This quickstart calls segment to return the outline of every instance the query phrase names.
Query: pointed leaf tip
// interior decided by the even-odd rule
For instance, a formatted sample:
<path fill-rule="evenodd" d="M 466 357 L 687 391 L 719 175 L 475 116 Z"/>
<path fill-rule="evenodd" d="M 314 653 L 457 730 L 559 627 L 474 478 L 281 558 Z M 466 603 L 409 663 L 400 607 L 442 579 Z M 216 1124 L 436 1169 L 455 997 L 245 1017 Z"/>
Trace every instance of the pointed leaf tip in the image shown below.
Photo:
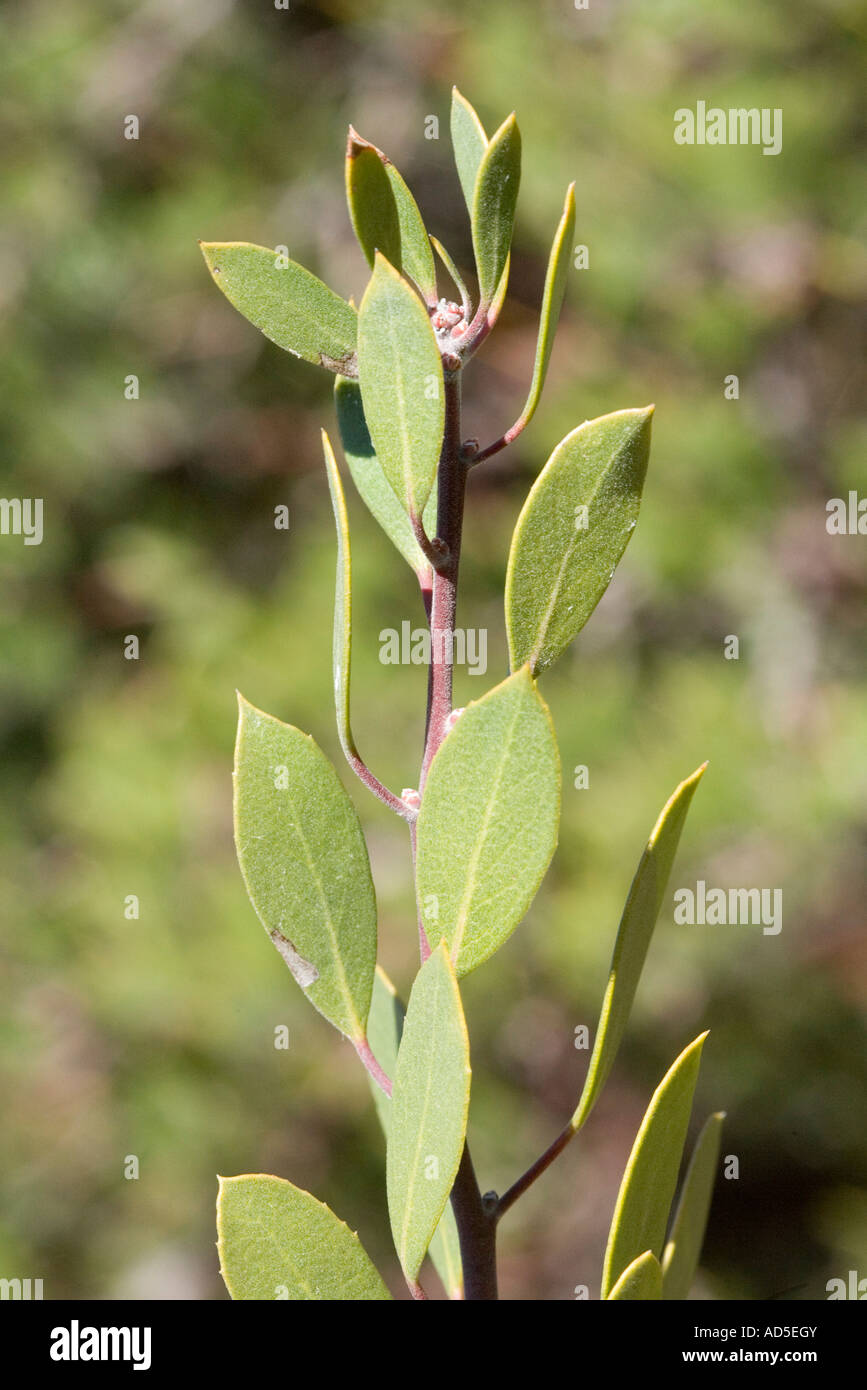
<path fill-rule="evenodd" d="M 661 1258 L 663 1242 L 683 1151 L 704 1042 L 707 1036 L 705 1031 L 687 1047 L 674 1062 L 655 1091 L 636 1138 L 622 1181 L 610 1230 L 603 1273 L 602 1297 L 606 1299 L 625 1269 L 645 1251 L 652 1251 L 657 1259 Z"/>

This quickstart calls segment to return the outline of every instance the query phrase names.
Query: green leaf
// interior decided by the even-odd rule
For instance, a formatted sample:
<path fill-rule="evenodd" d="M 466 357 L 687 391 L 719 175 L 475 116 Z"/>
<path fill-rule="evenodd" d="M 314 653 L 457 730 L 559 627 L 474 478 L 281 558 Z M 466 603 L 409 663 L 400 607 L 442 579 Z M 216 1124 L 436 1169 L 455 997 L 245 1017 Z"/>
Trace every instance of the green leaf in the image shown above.
<path fill-rule="evenodd" d="M 374 255 L 377 248 L 394 267 L 414 280 L 427 302 L 432 306 L 437 302 L 436 272 L 429 238 L 416 202 L 401 174 L 383 152 L 362 138 L 351 128 L 347 152 L 347 191 L 351 217 L 360 243 L 370 265 L 374 266 Z"/>
<path fill-rule="evenodd" d="M 441 356 L 426 309 L 408 283 L 378 253 L 373 274 L 359 309 L 358 356 L 359 376 L 365 419 L 383 472 L 409 517 L 420 518 L 430 494 L 436 473 L 444 431 L 444 394 Z"/>
<path fill-rule="evenodd" d="M 345 1301 L 390 1300 L 390 1294 L 357 1237 L 324 1203 L 285 1180 L 265 1174 L 220 1178 L 217 1206 L 218 1249 L 221 1275 L 233 1300 Z"/>
<path fill-rule="evenodd" d="M 430 241 L 447 271 L 460 297 L 465 316 L 469 320 L 471 309 L 470 296 L 466 285 L 452 257 L 442 243 L 436 237 L 431 237 Z"/>
<path fill-rule="evenodd" d="M 393 985 L 381 967 L 377 967 L 368 1025 L 368 1040 L 375 1057 L 389 1078 L 395 1077 L 397 1059 L 403 1028 L 405 1011 Z M 449 1299 L 463 1299 L 463 1279 L 458 1232 L 451 1205 L 447 1202 L 429 1248 L 429 1254 Z M 391 1101 L 378 1084 L 368 1077 L 379 1120 L 386 1138 L 390 1132 Z"/>
<path fill-rule="evenodd" d="M 364 1039 L 376 959 L 376 907 L 366 847 L 355 810 L 332 766 L 311 737 L 255 708 L 239 695 L 239 720 L 235 765 L 235 839 L 240 866 L 251 902 L 274 944 L 307 997 L 330 1022 L 356 1042 Z"/>
<path fill-rule="evenodd" d="M 653 407 L 620 411 L 583 424 L 564 438 L 554 451 L 531 490 L 520 515 L 511 544 L 506 583 L 506 615 L 512 669 L 528 662 L 534 673 L 553 662 L 584 625 L 604 593 L 635 526 L 647 464 Z"/>
<path fill-rule="evenodd" d="M 621 919 L 610 966 L 608 982 L 597 1029 L 593 1051 L 580 1101 L 571 1122 L 576 1132 L 585 1122 L 609 1075 L 626 1028 L 645 959 L 663 900 L 685 820 L 695 791 L 708 764 L 704 764 L 676 788 L 662 810 L 652 831 L 635 874 Z"/>
<path fill-rule="evenodd" d="M 466 708 L 433 759 L 425 786 L 417 826 L 417 884 L 428 939 L 445 936 L 458 976 L 465 975 L 493 954 L 513 932 L 524 915 L 544 875 L 556 847 L 560 800 L 560 765 L 550 715 L 528 671 L 525 667 Z"/>
<path fill-rule="evenodd" d="M 361 139 L 350 125 L 345 164 L 346 193 L 351 220 L 359 243 L 372 269 L 377 249 L 397 268 L 401 268 L 401 236 L 397 208 L 391 182 L 387 174 L 380 152 L 368 142 Z"/>
<path fill-rule="evenodd" d="M 489 324 L 494 325 L 497 321 L 505 301 L 509 278 L 511 253 L 509 251 L 501 276 L 500 281 L 487 315 Z"/>
<path fill-rule="evenodd" d="M 430 566 L 416 540 L 407 515 L 385 475 L 375 453 L 366 422 L 358 383 L 339 376 L 335 384 L 335 406 L 344 454 L 358 492 L 374 517 L 407 562 L 421 579 L 430 576 Z M 436 497 L 433 491 L 423 517 L 426 533 L 430 536 L 435 533 Z"/>
<path fill-rule="evenodd" d="M 717 1170 L 724 1113 L 719 1111 L 708 1118 L 695 1145 L 662 1259 L 663 1288 L 662 1297 L 666 1300 L 686 1300 L 699 1263 Z"/>
<path fill-rule="evenodd" d="M 662 1270 L 659 1261 L 651 1251 L 646 1251 L 629 1265 L 620 1277 L 608 1296 L 609 1301 L 620 1300 L 641 1301 L 658 1300 L 662 1299 Z"/>
<path fill-rule="evenodd" d="M 491 138 L 478 169 L 472 207 L 472 233 L 481 302 L 489 306 L 494 298 L 505 267 L 511 244 L 521 171 L 521 137 L 513 112 Z"/>
<path fill-rule="evenodd" d="M 268 338 L 282 348 L 310 362 L 347 375 L 354 375 L 357 319 L 354 309 L 305 268 L 272 250 L 244 242 L 200 243 L 205 260 L 216 283 L 233 305 Z"/>
<path fill-rule="evenodd" d="M 487 135 L 475 110 L 456 88 L 452 87 L 451 136 L 457 170 L 467 208 L 472 217 L 477 172 L 488 146 Z"/>
<path fill-rule="evenodd" d="M 322 430 L 322 441 L 329 487 L 337 532 L 337 557 L 333 633 L 333 672 L 335 705 L 338 733 L 342 749 L 348 759 L 358 756 L 351 729 L 350 703 L 352 607 L 351 552 L 347 513 L 341 479 L 328 434 Z"/>
<path fill-rule="evenodd" d="M 635 1141 L 621 1185 L 609 1236 L 603 1271 L 602 1297 L 606 1299 L 622 1273 L 640 1255 L 649 1250 L 660 1258 L 687 1130 L 705 1035 L 701 1035 L 682 1052 L 656 1089 Z"/>
<path fill-rule="evenodd" d="M 415 1279 L 444 1209 L 458 1169 L 464 1145 L 470 1089 L 469 1047 L 459 988 L 443 942 L 420 968 L 411 992 L 394 1077 L 391 1123 L 387 1146 L 387 1194 L 392 1233 L 401 1265 L 408 1280 Z"/>
<path fill-rule="evenodd" d="M 436 270 L 429 237 L 416 202 L 405 181 L 390 160 L 383 156 L 387 175 L 390 181 L 397 209 L 400 233 L 402 269 L 416 284 L 429 305 L 436 305 L 437 298 Z"/>
<path fill-rule="evenodd" d="M 549 258 L 543 295 L 533 376 L 529 394 L 520 418 L 525 425 L 535 413 L 541 396 L 565 291 L 575 219 L 574 183 L 568 187 L 562 215 L 556 231 Z"/>

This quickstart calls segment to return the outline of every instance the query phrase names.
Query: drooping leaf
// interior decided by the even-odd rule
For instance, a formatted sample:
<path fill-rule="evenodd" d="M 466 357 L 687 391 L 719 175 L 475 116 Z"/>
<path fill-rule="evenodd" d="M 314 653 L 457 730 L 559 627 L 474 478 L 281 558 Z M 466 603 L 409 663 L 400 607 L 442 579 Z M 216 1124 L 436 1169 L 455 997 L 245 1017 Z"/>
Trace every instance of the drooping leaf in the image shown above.
<path fill-rule="evenodd" d="M 553 662 L 584 625 L 604 593 L 635 526 L 648 459 L 652 406 L 620 411 L 583 424 L 564 438 L 554 451 L 529 493 L 512 538 L 506 582 L 506 616 L 512 669 L 528 662 L 534 673 Z"/>
<path fill-rule="evenodd" d="M 377 967 L 368 1025 L 368 1041 L 378 1062 L 390 1079 L 394 1078 L 404 1021 L 405 1011 L 393 985 L 381 967 Z M 463 1279 L 458 1232 L 451 1205 L 447 1201 L 430 1245 L 429 1254 L 449 1299 L 463 1299 Z M 386 1138 L 390 1133 L 391 1101 L 378 1084 L 369 1078 L 370 1085 L 379 1120 Z"/>
<path fill-rule="evenodd" d="M 379 151 L 367 141 L 361 139 L 350 125 L 345 164 L 345 172 L 347 199 L 351 220 L 359 243 L 371 268 L 374 264 L 376 250 L 380 251 L 399 271 L 402 267 L 400 227 L 394 193 Z"/>
<path fill-rule="evenodd" d="M 621 1185 L 609 1234 L 602 1279 L 602 1298 L 607 1298 L 620 1276 L 635 1259 L 649 1249 L 660 1259 L 686 1136 L 705 1034 L 701 1035 L 680 1054 L 655 1091 L 633 1146 Z"/>
<path fill-rule="evenodd" d="M 239 695 L 239 719 L 235 766 L 235 839 L 240 866 L 251 902 L 271 939 L 300 986 L 320 1013 L 354 1041 L 364 1040 L 376 959 L 376 907 L 367 851 L 355 809 L 331 765 L 312 738 L 255 708 Z"/>
<path fill-rule="evenodd" d="M 469 1046 L 458 984 L 443 942 L 420 968 L 411 992 L 394 1077 L 390 1131 L 387 1142 L 387 1196 L 393 1239 L 404 1272 L 408 1280 L 415 1280 L 442 1214 L 456 1175 L 464 1145 L 470 1088 Z"/>
<path fill-rule="evenodd" d="M 456 166 L 467 209 L 472 217 L 477 172 L 488 146 L 487 135 L 475 110 L 456 88 L 452 87 L 451 136 Z"/>
<path fill-rule="evenodd" d="M 408 515 L 420 517 L 429 498 L 436 473 L 444 431 L 444 390 L 441 355 L 426 309 L 408 283 L 378 253 L 373 274 L 359 309 L 358 364 L 364 414 L 377 457 L 386 477 Z"/>
<path fill-rule="evenodd" d="M 471 305 L 469 293 L 465 282 L 452 257 L 442 243 L 436 237 L 431 237 L 430 241 L 446 269 L 458 292 L 465 315 L 469 321 Z"/>
<path fill-rule="evenodd" d="M 666 1300 L 686 1300 L 699 1263 L 711 1201 L 719 1156 L 724 1112 L 718 1112 L 708 1117 L 695 1145 L 664 1251 L 662 1263 L 663 1285 L 662 1297 Z"/>
<path fill-rule="evenodd" d="M 574 182 L 567 191 L 564 207 L 551 249 L 543 294 L 533 375 L 528 397 L 520 418 L 526 424 L 534 415 L 541 396 L 565 291 L 575 219 Z"/>
<path fill-rule="evenodd" d="M 324 1203 L 285 1180 L 260 1173 L 219 1179 L 217 1219 L 220 1272 L 233 1300 L 346 1301 L 389 1300 L 390 1294 L 355 1234 Z"/>
<path fill-rule="evenodd" d="M 350 376 L 354 375 L 357 319 L 355 310 L 304 267 L 272 250 L 244 242 L 200 243 L 208 267 L 216 283 L 233 305 L 268 338 L 282 348 L 310 362 Z"/>
<path fill-rule="evenodd" d="M 407 562 L 420 578 L 430 575 L 430 566 L 415 538 L 407 514 L 386 477 L 376 456 L 366 423 L 359 384 L 339 376 L 335 384 L 335 404 L 344 454 L 358 492 L 374 517 Z M 423 517 L 426 534 L 435 535 L 436 495 L 433 489 Z"/>
<path fill-rule="evenodd" d="M 572 1128 L 577 1131 L 585 1122 L 609 1075 L 626 1028 L 647 952 L 663 900 L 685 820 L 696 788 L 705 770 L 705 763 L 677 787 L 663 808 L 652 831 L 635 874 L 619 926 L 593 1050 L 581 1098 L 572 1119 Z"/>
<path fill-rule="evenodd" d="M 525 667 L 466 708 L 433 759 L 424 789 L 417 828 L 417 883 L 428 938 L 445 937 L 459 977 L 468 973 L 498 949 L 521 921 L 542 879 L 556 847 L 560 799 L 560 765 L 550 715 Z"/>
<path fill-rule="evenodd" d="M 478 169 L 472 207 L 472 236 L 478 276 L 481 302 L 489 306 L 496 294 L 510 249 L 521 173 L 521 137 L 513 112 L 490 139 Z"/>
<path fill-rule="evenodd" d="M 607 1297 L 610 1301 L 619 1300 L 641 1301 L 656 1300 L 662 1299 L 662 1271 L 659 1261 L 651 1251 L 646 1251 L 629 1265 L 620 1277 Z"/>

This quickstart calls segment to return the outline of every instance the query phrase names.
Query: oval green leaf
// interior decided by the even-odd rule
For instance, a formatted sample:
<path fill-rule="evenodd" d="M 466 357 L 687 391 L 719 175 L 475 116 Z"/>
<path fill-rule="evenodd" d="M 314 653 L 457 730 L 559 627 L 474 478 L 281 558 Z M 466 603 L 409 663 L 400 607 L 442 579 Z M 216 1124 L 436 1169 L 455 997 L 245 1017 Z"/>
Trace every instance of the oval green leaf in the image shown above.
<path fill-rule="evenodd" d="M 660 1300 L 662 1296 L 662 1270 L 659 1261 L 651 1251 L 646 1251 L 629 1265 L 620 1277 L 607 1297 L 609 1301 L 623 1300 L 634 1301 Z"/>
<path fill-rule="evenodd" d="M 655 1091 L 633 1146 L 621 1185 L 610 1230 L 603 1271 L 602 1296 L 605 1300 L 623 1273 L 633 1261 L 648 1250 L 660 1259 L 686 1136 L 704 1041 L 704 1032 L 680 1054 Z"/>
<path fill-rule="evenodd" d="M 475 110 L 457 89 L 453 86 L 450 125 L 455 162 L 467 209 L 472 216 L 477 173 L 488 146 L 488 139 L 482 123 Z"/>
<path fill-rule="evenodd" d="M 405 1016 L 404 1007 L 392 983 L 381 967 L 377 966 L 368 1024 L 368 1041 L 377 1060 L 389 1078 L 394 1078 Z M 447 1202 L 429 1247 L 429 1254 L 446 1293 L 451 1300 L 463 1299 L 463 1279 L 458 1232 L 451 1205 Z M 391 1100 L 374 1080 L 367 1076 L 381 1126 L 387 1140 L 391 1121 Z"/>
<path fill-rule="evenodd" d="M 687 1300 L 700 1259 L 718 1164 L 724 1113 L 718 1112 L 709 1116 L 696 1142 L 675 1213 L 662 1261 L 663 1287 L 662 1297 L 666 1300 Z"/>
<path fill-rule="evenodd" d="M 390 1294 L 357 1237 L 324 1203 L 285 1180 L 265 1174 L 220 1178 L 217 1206 L 218 1249 L 221 1275 L 233 1300 L 346 1301 L 389 1300 Z"/>
<path fill-rule="evenodd" d="M 517 927 L 541 882 L 556 847 L 560 802 L 560 765 L 550 714 L 525 667 L 466 708 L 432 760 L 424 790 L 417 827 L 417 884 L 427 938 L 445 937 L 459 977 L 468 973 L 495 952 Z"/>
<path fill-rule="evenodd" d="M 387 1142 L 387 1197 L 394 1243 L 407 1280 L 414 1281 L 441 1218 L 457 1172 L 464 1146 L 470 1089 L 469 1045 L 458 984 L 443 942 L 420 968 L 411 992 L 394 1077 L 390 1131 Z"/>
<path fill-rule="evenodd" d="M 377 249 L 397 268 L 401 268 L 401 235 L 397 208 L 391 182 L 386 172 L 381 153 L 372 145 L 358 136 L 350 125 L 345 164 L 346 193 L 350 216 L 358 241 L 372 269 Z"/>
<path fill-rule="evenodd" d="M 366 846 L 355 809 L 332 766 L 311 737 L 255 708 L 239 695 L 239 719 L 235 764 L 235 836 L 238 858 L 250 900 L 279 953 L 311 1002 L 331 1023 L 356 1042 L 364 1039 L 376 961 L 376 906 Z"/>
<path fill-rule="evenodd" d="M 556 231 L 549 257 L 541 309 L 533 376 L 528 397 L 520 418 L 523 425 L 529 422 L 535 412 L 541 397 L 565 292 L 575 220 L 574 182 L 568 188 L 561 218 Z"/>
<path fill-rule="evenodd" d="M 359 309 L 358 366 L 364 414 L 377 457 L 385 476 L 410 518 L 420 518 L 430 495 L 436 473 L 444 432 L 444 393 L 441 355 L 426 309 L 409 285 L 379 253 L 373 274 Z"/>
<path fill-rule="evenodd" d="M 199 243 L 215 282 L 233 305 L 273 343 L 307 361 L 346 375 L 355 375 L 355 357 L 357 318 L 355 310 L 304 267 L 270 249 L 243 242 Z"/>
<path fill-rule="evenodd" d="M 534 674 L 555 660 L 584 625 L 604 593 L 634 529 L 638 515 L 649 450 L 652 408 L 622 410 L 583 424 L 564 438 L 554 451 L 531 490 L 520 515 L 511 544 L 506 583 L 506 616 L 512 669 L 529 662 Z"/>
<path fill-rule="evenodd" d="M 478 168 L 472 206 L 472 236 L 482 305 L 490 306 L 494 299 L 504 271 L 511 244 L 521 171 L 521 138 L 514 112 L 491 137 Z"/>
<path fill-rule="evenodd" d="M 650 942 L 663 900 L 684 824 L 694 793 L 708 764 L 704 764 L 677 787 L 662 810 L 652 831 L 635 874 L 621 919 L 613 953 L 593 1051 L 581 1097 L 571 1122 L 576 1132 L 585 1122 L 609 1075 L 626 1028 Z"/>
<path fill-rule="evenodd" d="M 406 513 L 384 473 L 374 450 L 365 418 L 359 383 L 339 376 L 335 384 L 335 404 L 343 451 L 357 490 L 371 513 L 421 581 L 430 577 L 430 565 L 417 542 Z M 436 496 L 433 490 L 424 514 L 424 525 L 427 536 L 434 535 L 436 511 Z"/>

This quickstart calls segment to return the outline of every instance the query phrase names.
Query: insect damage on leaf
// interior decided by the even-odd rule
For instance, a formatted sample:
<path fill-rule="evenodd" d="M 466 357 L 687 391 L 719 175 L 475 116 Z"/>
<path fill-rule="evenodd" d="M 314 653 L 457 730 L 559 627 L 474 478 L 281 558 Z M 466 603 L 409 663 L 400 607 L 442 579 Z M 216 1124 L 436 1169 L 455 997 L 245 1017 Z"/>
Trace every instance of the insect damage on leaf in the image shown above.
<path fill-rule="evenodd" d="M 305 989 L 314 983 L 320 977 L 317 967 L 303 957 L 296 949 L 292 942 L 277 928 L 270 928 L 269 933 L 271 940 L 282 957 L 299 986 Z"/>

